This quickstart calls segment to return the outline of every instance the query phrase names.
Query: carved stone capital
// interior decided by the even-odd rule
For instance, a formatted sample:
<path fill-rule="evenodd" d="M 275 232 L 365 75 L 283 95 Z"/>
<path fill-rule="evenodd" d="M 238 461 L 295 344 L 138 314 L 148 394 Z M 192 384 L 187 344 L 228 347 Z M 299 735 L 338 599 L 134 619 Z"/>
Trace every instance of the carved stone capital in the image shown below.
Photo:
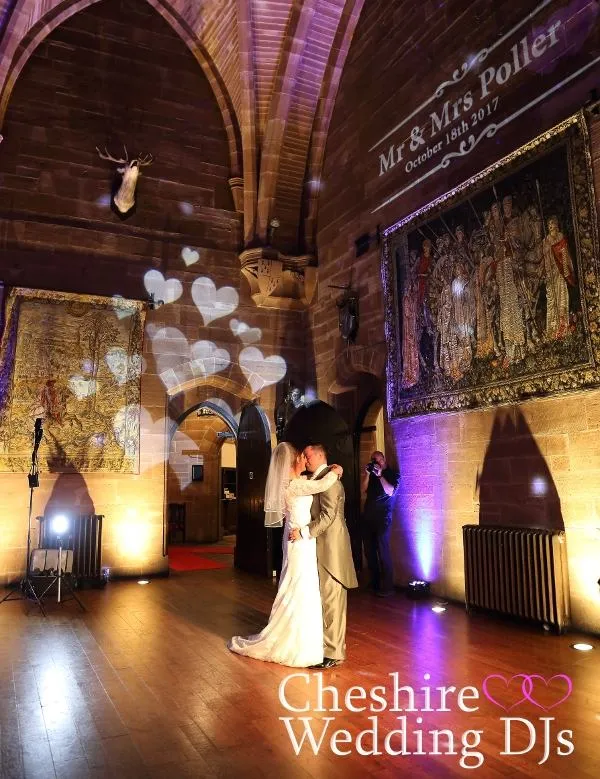
<path fill-rule="evenodd" d="M 294 257 L 285 255 L 270 247 L 258 247 L 245 250 L 240 255 L 241 270 L 250 284 L 252 297 L 257 306 L 268 308 L 291 309 L 304 309 L 308 307 L 316 291 L 317 279 L 317 269 L 314 264 L 314 257 L 308 254 Z"/>

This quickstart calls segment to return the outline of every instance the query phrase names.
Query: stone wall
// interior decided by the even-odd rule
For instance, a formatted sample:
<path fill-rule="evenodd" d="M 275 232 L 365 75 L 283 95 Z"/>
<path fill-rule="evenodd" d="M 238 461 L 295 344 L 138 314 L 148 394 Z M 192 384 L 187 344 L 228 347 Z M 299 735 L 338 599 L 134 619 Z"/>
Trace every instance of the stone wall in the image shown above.
<path fill-rule="evenodd" d="M 366 4 L 348 56 L 329 132 L 319 211 L 320 297 L 312 312 L 319 394 L 337 401 L 340 386 L 353 395 L 357 413 L 369 396 L 359 388 L 366 374 L 383 377 L 383 370 L 376 358 L 385 355 L 384 307 L 376 233 L 435 199 L 579 109 L 599 79 L 598 65 L 569 80 L 489 140 L 482 140 L 476 149 L 404 192 L 382 209 L 378 206 L 428 171 L 426 165 L 410 176 L 401 163 L 381 175 L 375 143 L 415 110 L 463 63 L 504 35 L 539 4 L 499 2 L 492 8 L 486 2 L 410 3 L 396 0 Z M 600 462 L 598 458 L 598 390 L 537 400 L 510 407 L 397 420 L 388 426 L 388 455 L 398 457 L 402 481 L 396 503 L 393 541 L 396 583 L 402 585 L 415 576 L 430 579 L 435 593 L 460 600 L 465 596 L 461 526 L 466 523 L 495 522 L 566 527 L 574 625 L 581 628 L 600 631 L 600 528 Z M 553 3 L 522 29 L 530 44 L 541 30 L 560 20 L 565 35 L 540 66 L 525 69 L 497 90 L 502 117 L 538 98 L 542 92 L 596 59 L 600 52 L 597 3 Z M 360 293 L 361 328 L 355 345 L 345 346 L 336 334 L 335 292 L 326 285 L 347 283 L 352 278 Z M 597 196 L 600 192 L 600 122 L 590 117 Z M 422 113 L 388 141 L 410 143 L 410 128 L 422 121 Z M 371 234 L 370 250 L 357 258 L 353 241 L 365 233 Z M 499 49 L 476 72 L 507 59 Z M 454 100 L 465 82 L 443 95 Z"/>
<path fill-rule="evenodd" d="M 299 386 L 306 370 L 305 313 L 257 309 L 240 274 L 241 216 L 236 212 L 228 182 L 231 174 L 226 130 L 213 92 L 194 56 L 166 22 L 143 0 L 107 0 L 71 17 L 40 44 L 25 67 L 13 91 L 2 129 L 4 141 L 0 147 L 1 202 L 0 208 L 0 278 L 6 286 L 23 286 L 146 300 L 150 291 L 166 305 L 147 312 L 141 392 L 142 416 L 139 475 L 84 474 L 84 485 L 96 512 L 104 515 L 104 562 L 117 574 L 137 575 L 167 570 L 163 544 L 170 420 L 179 420 L 190 408 L 209 398 L 225 403 L 235 415 L 243 403 L 257 397 L 271 420 L 282 370 Z M 3 502 L 0 520 L 0 583 L 18 578 L 23 569 L 28 493 L 25 475 L 0 474 Z M 94 147 L 107 145 L 116 156 L 124 142 L 131 153 L 151 152 L 155 163 L 142 171 L 135 214 L 123 221 L 109 208 L 108 199 L 115 165 L 101 160 Z M 41 462 L 40 488 L 34 492 L 33 516 L 43 513 L 57 478 Z M 195 537 L 212 538 L 212 518 L 198 518 Z M 79 490 L 81 478 L 63 476 L 60 484 Z"/>

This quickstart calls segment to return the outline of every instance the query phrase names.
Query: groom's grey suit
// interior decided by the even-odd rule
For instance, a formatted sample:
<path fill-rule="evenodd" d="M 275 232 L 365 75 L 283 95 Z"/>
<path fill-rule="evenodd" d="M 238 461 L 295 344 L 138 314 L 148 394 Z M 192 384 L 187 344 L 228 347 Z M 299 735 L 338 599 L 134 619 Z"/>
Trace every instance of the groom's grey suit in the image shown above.
<path fill-rule="evenodd" d="M 323 610 L 324 642 L 324 657 L 339 660 L 345 659 L 345 647 L 347 596 L 347 589 L 358 587 L 352 554 L 349 534 L 345 523 L 344 512 L 345 491 L 339 479 L 330 489 L 314 496 L 311 511 L 312 520 L 305 529 L 311 537 L 317 537 L 316 545 L 321 597 Z M 322 479 L 329 470 L 328 466 L 322 466 L 315 472 L 314 479 Z"/>

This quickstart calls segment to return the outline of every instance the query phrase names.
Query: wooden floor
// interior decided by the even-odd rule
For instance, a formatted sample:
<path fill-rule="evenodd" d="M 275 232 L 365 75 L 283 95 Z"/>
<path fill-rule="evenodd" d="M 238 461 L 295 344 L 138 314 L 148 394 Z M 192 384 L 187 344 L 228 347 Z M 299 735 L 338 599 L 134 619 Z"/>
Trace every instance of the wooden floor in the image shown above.
<path fill-rule="evenodd" d="M 600 778 L 600 640 L 597 650 L 583 655 L 569 648 L 575 636 L 548 636 L 535 629 L 509 625 L 481 616 L 468 617 L 458 605 L 437 616 L 426 603 L 409 601 L 401 595 L 379 600 L 366 591 L 352 593 L 349 609 L 348 661 L 330 672 L 295 677 L 285 684 L 285 703 L 308 711 L 289 712 L 278 698 L 279 684 L 293 673 L 306 673 L 229 654 L 224 644 L 230 635 L 256 632 L 266 620 L 274 593 L 272 584 L 229 570 L 183 573 L 142 586 L 134 582 L 113 582 L 103 591 L 82 592 L 88 612 L 81 614 L 74 603 L 50 606 L 47 620 L 18 602 L 0 605 L 0 734 L 2 778 L 167 777 L 189 777 L 341 779 L 360 777 L 557 777 Z M 298 737 L 305 725 L 312 727 L 316 743 L 326 731 L 316 756 L 306 739 L 296 757 L 286 726 Z M 448 693 L 445 709 L 436 686 L 477 687 L 480 699 L 464 694 L 461 711 L 456 694 Z M 346 702 L 344 693 L 354 685 L 366 690 L 385 685 L 366 701 L 375 711 L 351 712 L 361 706 L 359 689 Z M 524 750 L 536 736 L 530 752 L 504 756 L 505 717 L 521 718 L 511 724 L 512 751 Z M 412 712 L 407 691 L 401 692 L 394 712 L 394 671 L 400 685 L 418 690 Z M 388 754 L 402 749 L 401 733 L 390 738 L 386 749 L 385 734 L 403 726 L 408 735 L 403 754 Z M 322 711 L 316 711 L 318 678 L 335 689 L 323 692 Z M 550 757 L 540 765 L 544 752 L 544 719 L 550 727 Z M 560 704 L 569 689 L 566 678 L 550 679 L 560 673 L 572 679 L 572 694 Z M 545 679 L 512 679 L 513 674 L 538 674 Z M 448 730 L 436 746 L 430 731 Z M 523 683 L 530 699 L 518 703 Z M 429 707 L 422 686 L 433 688 Z M 484 680 L 492 674 L 485 686 L 494 703 L 483 696 Z M 336 690 L 341 711 L 332 711 Z M 334 730 L 347 730 L 332 740 Z M 335 749 L 352 754 L 337 757 Z M 292 717 L 287 726 L 281 717 Z"/>

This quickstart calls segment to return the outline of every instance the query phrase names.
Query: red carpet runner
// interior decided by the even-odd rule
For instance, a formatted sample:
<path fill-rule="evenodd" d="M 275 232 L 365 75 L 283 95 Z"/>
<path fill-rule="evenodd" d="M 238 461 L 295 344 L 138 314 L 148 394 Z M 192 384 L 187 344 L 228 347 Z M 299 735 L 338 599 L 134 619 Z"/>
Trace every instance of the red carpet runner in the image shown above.
<path fill-rule="evenodd" d="M 169 561 L 169 568 L 175 571 L 192 571 L 232 568 L 234 545 L 208 545 L 170 545 L 168 549 Z"/>

